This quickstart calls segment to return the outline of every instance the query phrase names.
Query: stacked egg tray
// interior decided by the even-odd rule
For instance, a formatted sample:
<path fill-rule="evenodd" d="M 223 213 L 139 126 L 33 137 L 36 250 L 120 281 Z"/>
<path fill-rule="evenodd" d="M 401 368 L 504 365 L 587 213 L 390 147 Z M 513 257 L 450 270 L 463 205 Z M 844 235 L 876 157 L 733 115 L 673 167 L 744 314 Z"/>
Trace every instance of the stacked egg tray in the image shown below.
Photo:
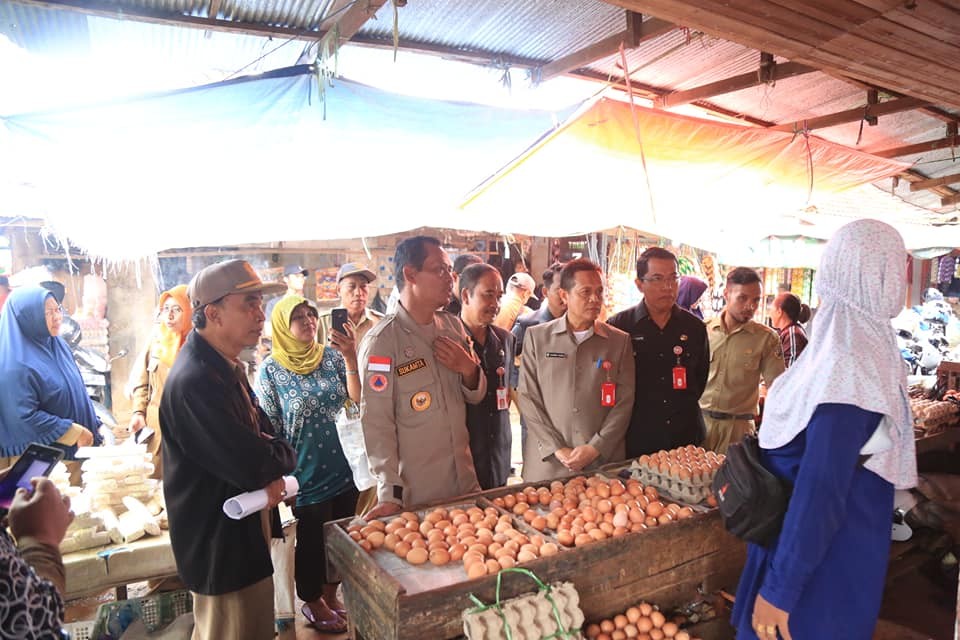
<path fill-rule="evenodd" d="M 702 456 L 705 461 L 699 469 L 693 470 L 684 465 L 659 463 L 652 461 L 650 456 L 642 456 L 631 463 L 627 469 L 630 475 L 646 485 L 654 486 L 672 499 L 691 505 L 697 505 L 710 500 L 712 493 L 712 486 L 715 475 L 725 458 L 722 454 L 716 454 L 695 446 L 691 445 L 668 451 L 661 451 L 654 455 L 664 456 L 669 459 L 674 458 L 682 452 Z"/>

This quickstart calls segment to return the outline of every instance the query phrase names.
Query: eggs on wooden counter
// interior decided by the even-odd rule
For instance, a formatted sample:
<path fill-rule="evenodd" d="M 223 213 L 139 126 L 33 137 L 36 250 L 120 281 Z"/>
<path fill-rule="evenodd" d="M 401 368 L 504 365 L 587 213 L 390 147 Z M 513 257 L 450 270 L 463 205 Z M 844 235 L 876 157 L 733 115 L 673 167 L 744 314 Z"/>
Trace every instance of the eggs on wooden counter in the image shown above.
<path fill-rule="evenodd" d="M 476 578 L 559 552 L 559 546 L 540 535 L 529 536 L 515 529 L 510 515 L 502 514 L 494 508 L 471 507 L 466 509 L 435 508 L 421 518 L 416 513 L 407 512 L 387 522 L 375 520 L 366 525 L 356 524 L 346 528 L 350 537 L 369 553 L 379 548 L 391 552 L 413 565 L 426 565 L 444 566 L 451 562 L 461 562 L 469 578 Z"/>
<path fill-rule="evenodd" d="M 556 532 L 557 541 L 566 546 L 580 546 L 612 537 L 617 537 L 691 517 L 695 514 L 690 507 L 662 503 L 656 488 L 642 485 L 637 479 L 630 479 L 624 483 L 617 479 L 608 480 L 600 476 L 589 477 L 578 476 L 566 482 L 554 481 L 547 487 L 527 487 L 523 491 L 495 498 L 492 503 L 521 517 L 534 529 Z M 544 516 L 541 512 L 544 508 L 549 510 Z"/>
<path fill-rule="evenodd" d="M 624 640 L 628 639 L 647 640 L 661 640 L 665 639 L 680 640 L 699 640 L 680 628 L 675 622 L 668 621 L 663 613 L 647 602 L 642 602 L 637 605 L 629 608 L 622 614 L 618 614 L 609 619 L 587 625 L 584 632 L 588 640 Z"/>

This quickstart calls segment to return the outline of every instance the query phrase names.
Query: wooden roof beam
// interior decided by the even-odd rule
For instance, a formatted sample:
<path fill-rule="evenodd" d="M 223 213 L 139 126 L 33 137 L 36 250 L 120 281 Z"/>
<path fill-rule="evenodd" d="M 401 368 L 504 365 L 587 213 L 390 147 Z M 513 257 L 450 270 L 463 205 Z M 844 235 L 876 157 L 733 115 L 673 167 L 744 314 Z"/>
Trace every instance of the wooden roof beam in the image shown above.
<path fill-rule="evenodd" d="M 644 21 L 641 14 L 626 10 L 626 30 L 603 39 L 580 50 L 551 62 L 543 66 L 541 76 L 543 81 L 586 66 L 593 62 L 618 53 L 621 44 L 628 49 L 636 48 L 643 41 L 655 38 L 676 28 L 675 24 L 656 18 L 651 18 Z"/>
<path fill-rule="evenodd" d="M 909 187 L 911 192 L 929 189 L 940 186 L 944 186 L 956 183 L 960 183 L 960 173 L 949 175 L 934 178 L 930 178 L 910 183 Z"/>
<path fill-rule="evenodd" d="M 341 44 L 350 40 L 362 27 L 367 21 L 371 19 L 382 6 L 386 4 L 387 0 L 334 0 L 320 25 L 320 29 L 328 32 L 324 39 L 332 35 L 334 25 L 338 25 L 339 39 Z"/>
<path fill-rule="evenodd" d="M 960 194 L 956 194 L 941 198 L 941 206 L 945 207 L 953 205 L 960 204 Z"/>
<path fill-rule="evenodd" d="M 827 70 L 821 70 L 827 75 L 851 85 L 862 89 L 866 91 L 879 91 L 892 97 L 898 98 L 905 97 L 905 95 L 885 87 L 878 87 L 844 75 Z M 939 107 L 930 105 L 917 109 L 919 112 L 947 123 L 955 123 L 960 122 L 960 114 L 955 114 Z"/>
<path fill-rule="evenodd" d="M 914 169 L 909 169 L 897 175 L 899 178 L 910 184 L 918 183 L 930 179 L 928 176 Z M 932 193 L 942 197 L 949 197 L 958 193 L 956 190 L 944 185 L 927 187 Z"/>
<path fill-rule="evenodd" d="M 17 0 L 18 3 L 44 8 L 61 10 L 120 20 L 130 20 L 169 26 L 183 27 L 267 37 L 282 37 L 294 40 L 311 41 L 319 40 L 325 35 L 322 31 L 270 26 L 219 19 L 212 15 L 206 18 L 192 16 L 175 13 L 154 11 L 125 7 L 121 9 L 114 3 L 104 0 Z"/>
<path fill-rule="evenodd" d="M 794 122 L 781 124 L 771 127 L 772 130 L 786 131 L 788 132 L 819 129 L 857 121 L 874 116 L 879 116 L 917 109 L 929 105 L 926 101 L 915 98 L 898 98 L 874 105 L 869 104 L 864 107 Z"/>
<path fill-rule="evenodd" d="M 660 108 L 670 108 L 724 94 L 738 91 L 763 84 L 768 81 L 760 79 L 762 74 L 758 71 L 735 76 L 686 90 L 667 93 L 656 100 L 654 105 Z M 770 82 L 800 75 L 816 72 L 819 70 L 793 61 L 779 64 L 775 63 L 769 67 Z"/>
<path fill-rule="evenodd" d="M 873 155 L 886 158 L 893 158 L 911 155 L 946 148 L 951 148 L 960 145 L 960 140 L 955 134 L 950 136 L 936 140 L 930 141 L 870 152 Z"/>

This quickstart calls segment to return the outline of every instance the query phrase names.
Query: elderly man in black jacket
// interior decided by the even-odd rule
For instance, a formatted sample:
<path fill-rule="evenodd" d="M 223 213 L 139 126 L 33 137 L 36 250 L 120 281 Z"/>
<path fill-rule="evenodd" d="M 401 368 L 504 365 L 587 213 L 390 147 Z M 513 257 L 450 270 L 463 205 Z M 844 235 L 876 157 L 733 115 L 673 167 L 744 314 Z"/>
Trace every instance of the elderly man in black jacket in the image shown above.
<path fill-rule="evenodd" d="M 172 368 L 161 399 L 160 420 L 165 439 L 163 452 L 164 490 L 169 519 L 171 543 L 181 579 L 194 594 L 195 640 L 270 640 L 274 635 L 272 566 L 269 548 L 271 529 L 280 527 L 276 506 L 285 496 L 282 476 L 294 470 L 296 453 L 284 440 L 276 439 L 270 422 L 257 403 L 238 357 L 244 348 L 256 345 L 263 327 L 262 295 L 283 290 L 283 285 L 263 283 L 248 262 L 232 260 L 207 267 L 194 276 L 189 287 L 194 326 Z M 224 501 L 237 493 L 265 488 L 269 499 L 268 509 L 239 520 L 232 520 L 221 511 Z"/>

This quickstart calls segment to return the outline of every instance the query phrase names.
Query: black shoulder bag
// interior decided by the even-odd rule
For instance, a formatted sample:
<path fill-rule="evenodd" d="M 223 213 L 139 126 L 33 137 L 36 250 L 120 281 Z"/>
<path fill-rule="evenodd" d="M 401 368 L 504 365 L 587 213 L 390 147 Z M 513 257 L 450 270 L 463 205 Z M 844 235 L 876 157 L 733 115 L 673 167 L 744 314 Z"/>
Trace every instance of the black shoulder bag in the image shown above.
<path fill-rule="evenodd" d="M 715 475 L 712 486 L 725 527 L 732 534 L 741 539 L 763 546 L 768 546 L 780 532 L 792 491 L 792 487 L 765 468 L 761 462 L 759 442 L 756 436 L 746 436 L 742 442 L 729 446 L 724 463 Z"/>

